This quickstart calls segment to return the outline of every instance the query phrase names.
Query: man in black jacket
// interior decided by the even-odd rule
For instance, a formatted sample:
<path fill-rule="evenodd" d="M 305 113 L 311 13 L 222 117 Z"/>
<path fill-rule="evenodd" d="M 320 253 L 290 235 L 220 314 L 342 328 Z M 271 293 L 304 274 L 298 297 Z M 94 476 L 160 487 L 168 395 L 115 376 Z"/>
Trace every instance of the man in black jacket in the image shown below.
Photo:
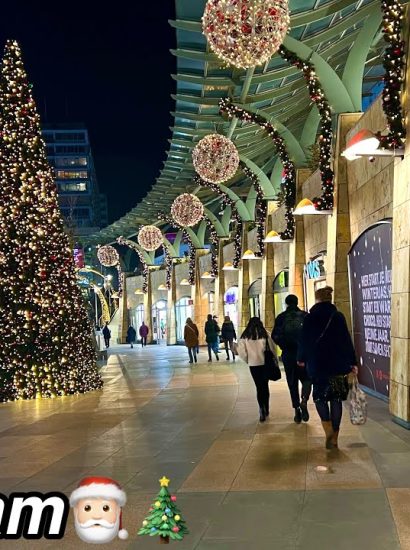
<path fill-rule="evenodd" d="M 298 343 L 302 332 L 303 324 L 306 313 L 298 308 L 298 298 L 294 295 L 288 295 L 285 300 L 287 307 L 286 311 L 278 315 L 272 334 L 272 338 L 282 351 L 282 358 L 293 407 L 295 411 L 294 421 L 299 424 L 302 420 L 306 423 L 309 419 L 307 404 L 311 391 L 312 384 L 308 377 L 306 370 L 297 365 Z M 302 385 L 302 391 L 300 396 L 299 389 L 299 380 Z"/>

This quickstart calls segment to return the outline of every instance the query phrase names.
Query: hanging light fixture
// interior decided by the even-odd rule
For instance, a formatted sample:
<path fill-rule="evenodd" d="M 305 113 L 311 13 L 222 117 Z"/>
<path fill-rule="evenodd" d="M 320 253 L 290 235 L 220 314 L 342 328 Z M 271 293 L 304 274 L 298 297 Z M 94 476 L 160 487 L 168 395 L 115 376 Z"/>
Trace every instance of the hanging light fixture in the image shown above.
<path fill-rule="evenodd" d="M 158 286 L 158 290 L 162 291 L 166 291 L 168 290 L 165 284 L 161 284 Z"/>
<path fill-rule="evenodd" d="M 282 239 L 279 234 L 276 231 L 272 230 L 266 236 L 264 240 L 265 243 L 283 243 L 290 242 L 293 240 L 291 239 Z"/>
<path fill-rule="evenodd" d="M 189 279 L 183 278 L 180 283 L 181 286 L 189 286 L 190 284 L 188 280 Z"/>
<path fill-rule="evenodd" d="M 304 198 L 298 204 L 293 212 L 294 215 L 331 215 L 333 210 L 320 210 L 316 208 L 314 204 L 310 199 Z"/>
<path fill-rule="evenodd" d="M 242 257 L 242 259 L 247 260 L 252 260 L 257 259 L 253 250 L 249 249 L 247 250 L 246 250 Z"/>
<path fill-rule="evenodd" d="M 229 262 L 225 262 L 223 268 L 221 268 L 225 271 L 238 271 L 238 268 L 234 267 L 232 263 L 232 262 L 227 261 Z"/>
<path fill-rule="evenodd" d="M 212 279 L 216 278 L 209 272 L 208 271 L 204 272 L 201 276 L 201 279 Z"/>
<path fill-rule="evenodd" d="M 386 156 L 390 157 L 395 156 L 404 156 L 404 149 L 400 147 L 392 149 L 388 149 L 380 148 L 381 141 L 378 136 L 369 130 L 365 129 L 362 129 L 355 134 L 347 143 L 347 147 L 340 155 L 350 161 L 363 157 L 375 157 Z"/>
<path fill-rule="evenodd" d="M 144 294 L 141 288 L 137 288 L 134 292 L 134 294 L 139 295 L 140 295 Z"/>

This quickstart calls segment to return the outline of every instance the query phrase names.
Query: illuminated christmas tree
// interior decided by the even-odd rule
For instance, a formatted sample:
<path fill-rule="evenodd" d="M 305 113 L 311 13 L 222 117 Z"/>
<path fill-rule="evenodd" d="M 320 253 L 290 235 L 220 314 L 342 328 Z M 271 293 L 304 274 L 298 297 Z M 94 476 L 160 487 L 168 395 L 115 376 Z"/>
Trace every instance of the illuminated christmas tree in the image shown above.
<path fill-rule="evenodd" d="M 42 139 L 39 118 L 21 58 L 21 51 L 16 41 L 7 41 L 0 76 L 0 344 L 0 401 L 49 397 L 80 393 L 101 388 L 102 382 L 98 372 L 91 340 L 91 331 L 80 289 L 77 285 L 73 255 L 63 227 L 52 170 L 47 161 L 45 145 Z"/>
<path fill-rule="evenodd" d="M 167 544 L 172 540 L 181 541 L 189 532 L 179 510 L 175 504 L 177 497 L 169 494 L 168 487 L 170 480 L 164 476 L 160 480 L 161 489 L 155 501 L 150 509 L 150 513 L 143 522 L 142 526 L 138 532 L 138 535 L 158 536 L 160 543 Z"/>

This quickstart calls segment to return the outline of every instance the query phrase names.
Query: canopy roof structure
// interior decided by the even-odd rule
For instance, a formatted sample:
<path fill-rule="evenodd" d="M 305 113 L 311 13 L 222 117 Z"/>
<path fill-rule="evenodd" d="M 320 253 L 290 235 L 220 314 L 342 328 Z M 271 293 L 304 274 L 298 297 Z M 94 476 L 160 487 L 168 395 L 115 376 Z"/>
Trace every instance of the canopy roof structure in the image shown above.
<path fill-rule="evenodd" d="M 276 54 L 265 65 L 244 71 L 227 67 L 210 51 L 202 31 L 201 19 L 206 0 L 176 0 L 176 20 L 169 23 L 176 29 L 177 49 L 171 51 L 177 60 L 177 72 L 172 76 L 176 83 L 174 121 L 167 158 L 159 176 L 146 197 L 127 214 L 111 225 L 87 238 L 89 244 L 102 244 L 114 241 L 119 236 L 131 237 L 137 233 L 139 224 L 158 223 L 157 212 L 161 210 L 168 212 L 173 200 L 182 192 L 194 192 L 209 209 L 218 211 L 218 198 L 210 189 L 197 187 L 193 181 L 192 150 L 200 139 L 210 133 L 221 133 L 231 138 L 239 150 L 241 159 L 251 161 L 270 177 L 273 198 L 280 185 L 282 167 L 276 156 L 273 141 L 259 125 L 234 120 L 230 121 L 219 114 L 218 102 L 221 98 L 232 97 L 235 104 L 262 115 L 280 131 L 296 167 L 306 165 L 308 148 L 316 142 L 319 119 L 317 108 L 311 102 L 302 72 Z M 380 0 L 290 0 L 291 28 L 284 42 L 285 47 L 313 64 L 334 113 L 362 111 L 362 98 L 370 94 L 373 86 L 382 79 L 383 70 L 380 54 L 384 47 L 380 26 L 381 20 Z M 227 183 L 240 197 L 246 195 L 251 183 L 239 169 L 237 176 Z"/>

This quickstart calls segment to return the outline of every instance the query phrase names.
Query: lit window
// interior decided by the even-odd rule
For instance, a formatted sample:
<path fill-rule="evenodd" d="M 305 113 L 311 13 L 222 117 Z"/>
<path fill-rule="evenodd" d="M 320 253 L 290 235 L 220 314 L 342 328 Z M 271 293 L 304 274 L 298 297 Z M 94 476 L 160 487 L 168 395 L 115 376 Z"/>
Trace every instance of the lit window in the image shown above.
<path fill-rule="evenodd" d="M 60 192 L 71 193 L 75 192 L 73 193 L 83 192 L 87 191 L 87 183 L 85 182 L 80 182 L 76 183 L 59 183 L 59 188 Z"/>
<path fill-rule="evenodd" d="M 55 159 L 55 165 L 59 167 L 83 166 L 87 166 L 87 161 L 86 157 L 76 157 L 72 156 L 74 157 L 59 157 Z"/>
<path fill-rule="evenodd" d="M 56 170 L 56 177 L 59 179 L 77 179 L 86 178 L 89 176 L 88 175 L 87 171 L 70 171 Z"/>

